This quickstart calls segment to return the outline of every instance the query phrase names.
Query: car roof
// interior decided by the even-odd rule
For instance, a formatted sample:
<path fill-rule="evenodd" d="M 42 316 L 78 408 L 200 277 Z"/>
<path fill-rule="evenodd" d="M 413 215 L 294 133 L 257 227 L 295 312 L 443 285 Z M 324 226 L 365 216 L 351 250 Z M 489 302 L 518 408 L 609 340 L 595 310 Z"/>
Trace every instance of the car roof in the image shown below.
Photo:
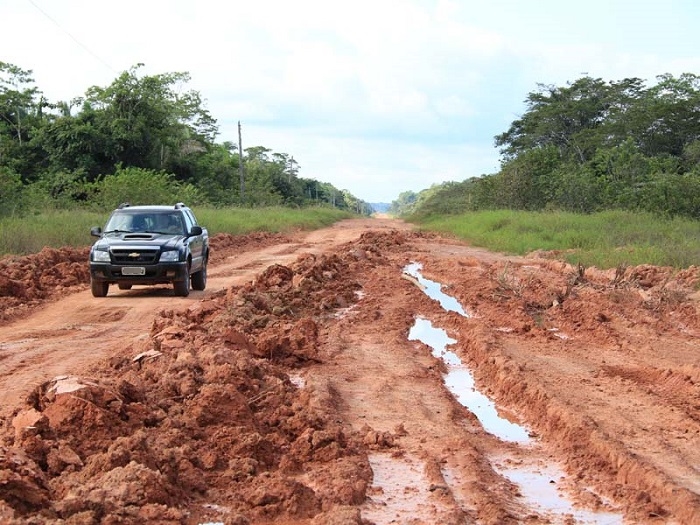
<path fill-rule="evenodd" d="M 114 211 L 125 212 L 127 213 L 132 212 L 146 211 L 153 212 L 176 211 L 180 209 L 190 209 L 186 206 L 180 206 L 176 207 L 172 205 L 141 205 L 137 206 L 128 206 L 119 208 Z"/>

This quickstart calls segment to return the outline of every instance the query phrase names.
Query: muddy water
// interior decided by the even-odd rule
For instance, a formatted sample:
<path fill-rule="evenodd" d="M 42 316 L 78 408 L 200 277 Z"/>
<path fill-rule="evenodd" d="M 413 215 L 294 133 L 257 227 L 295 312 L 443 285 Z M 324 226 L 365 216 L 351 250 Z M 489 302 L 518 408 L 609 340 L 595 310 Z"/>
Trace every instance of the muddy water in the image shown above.
<path fill-rule="evenodd" d="M 362 511 L 362 518 L 378 525 L 401 523 L 434 523 L 442 521 L 440 516 L 436 516 L 438 506 L 434 500 L 436 496 L 430 490 L 430 482 L 424 472 L 424 465 L 420 459 L 408 456 L 397 458 L 384 454 L 374 454 L 369 457 L 370 465 L 372 469 L 374 482 L 369 494 L 370 496 Z"/>
<path fill-rule="evenodd" d="M 446 311 L 452 311 L 457 313 L 466 317 L 470 316 L 464 309 L 462 305 L 453 297 L 446 294 L 442 291 L 442 284 L 425 278 L 420 272 L 423 266 L 419 263 L 412 263 L 404 268 L 404 273 L 416 279 L 419 285 L 427 295 L 433 299 L 437 300 Z"/>
<path fill-rule="evenodd" d="M 409 332 L 408 340 L 418 340 L 430 347 L 433 355 L 444 362 L 448 370 L 444 377 L 445 385 L 458 401 L 476 415 L 485 430 L 505 441 L 515 443 L 523 447 L 517 454 L 505 453 L 500 457 L 491 457 L 491 463 L 495 471 L 519 487 L 521 496 L 520 503 L 547 517 L 552 523 L 573 524 L 615 524 L 623 522 L 621 515 L 612 512 L 590 511 L 575 508 L 574 504 L 558 490 L 559 481 L 565 478 L 564 472 L 557 466 L 538 458 L 543 455 L 537 443 L 532 440 L 525 428 L 500 416 L 494 402 L 475 388 L 474 379 L 471 371 L 456 354 L 447 349 L 457 341 L 449 337 L 445 330 L 433 326 L 429 320 L 418 316 Z M 453 311 L 468 317 L 466 310 L 455 299 L 444 294 L 441 284 L 424 278 L 420 273 L 421 266 L 415 262 L 404 269 L 405 273 L 416 279 L 417 283 L 429 297 L 438 301 L 446 310 Z M 449 484 L 457 482 L 449 472 L 442 472 Z"/>
<path fill-rule="evenodd" d="M 434 327 L 430 321 L 422 318 L 417 318 L 409 333 L 409 340 L 418 340 L 431 347 L 434 356 L 443 360 L 448 367 L 448 371 L 444 377 L 445 385 L 461 404 L 475 414 L 486 431 L 506 441 L 521 443 L 529 443 L 531 438 L 525 428 L 504 418 L 499 415 L 494 402 L 475 388 L 472 372 L 455 353 L 447 350 L 447 346 L 457 341 L 449 338 L 444 330 Z"/>
<path fill-rule="evenodd" d="M 565 473 L 555 465 L 549 464 L 543 464 L 536 460 L 520 459 L 514 464 L 512 458 L 505 457 L 498 461 L 492 457 L 492 465 L 497 472 L 519 486 L 523 501 L 530 507 L 550 517 L 551 521 L 555 523 L 598 524 L 610 525 L 623 523 L 622 517 L 617 513 L 598 511 L 593 512 L 574 508 L 570 500 L 563 496 L 558 489 L 559 482 L 565 478 Z"/>

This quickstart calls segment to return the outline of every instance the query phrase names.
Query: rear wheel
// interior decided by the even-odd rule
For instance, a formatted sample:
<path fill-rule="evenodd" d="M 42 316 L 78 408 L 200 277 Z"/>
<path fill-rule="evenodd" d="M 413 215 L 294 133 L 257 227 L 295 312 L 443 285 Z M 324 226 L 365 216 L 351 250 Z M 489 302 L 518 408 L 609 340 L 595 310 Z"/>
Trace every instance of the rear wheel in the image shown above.
<path fill-rule="evenodd" d="M 206 261 L 205 261 L 201 270 L 197 272 L 192 275 L 192 288 L 195 290 L 203 290 L 206 288 L 207 274 L 207 265 Z"/>
<path fill-rule="evenodd" d="M 94 297 L 104 297 L 108 294 L 109 283 L 105 281 L 101 281 L 91 280 L 91 292 Z"/>

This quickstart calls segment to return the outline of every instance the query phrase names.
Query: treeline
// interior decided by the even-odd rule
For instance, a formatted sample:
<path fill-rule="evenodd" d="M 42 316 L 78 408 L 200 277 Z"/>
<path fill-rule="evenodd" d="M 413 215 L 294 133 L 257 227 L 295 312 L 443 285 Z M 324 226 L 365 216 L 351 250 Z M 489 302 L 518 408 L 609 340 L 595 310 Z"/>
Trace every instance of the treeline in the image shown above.
<path fill-rule="evenodd" d="M 186 201 L 190 204 L 221 206 L 263 206 L 274 205 L 301 206 L 318 204 L 366 214 L 372 212 L 369 204 L 329 183 L 299 177 L 300 166 L 290 154 L 274 152 L 262 146 L 244 148 L 242 156 L 235 142 L 217 142 L 218 123 L 206 109 L 199 93 L 185 88 L 190 79 L 188 73 L 168 73 L 149 76 L 139 74 L 140 64 L 121 74 L 107 87 L 90 87 L 83 96 L 69 101 L 49 102 L 34 82 L 31 71 L 0 61 L 0 215 L 22 214 L 36 209 L 76 207 L 111 208 L 126 200 L 137 203 Z M 242 161 L 245 173 L 242 184 L 239 169 Z"/>
<path fill-rule="evenodd" d="M 541 85 L 527 96 L 525 113 L 511 124 L 508 130 L 495 137 L 495 145 L 501 150 L 500 172 L 458 182 L 449 182 L 418 192 L 404 192 L 392 204 L 391 212 L 400 214 L 435 215 L 487 209 L 554 210 L 588 213 L 612 209 L 644 211 L 667 216 L 700 217 L 700 77 L 687 73 L 676 77 L 668 74 L 657 77 L 657 83 L 649 88 L 639 77 L 610 82 L 586 76 L 564 86 Z"/>

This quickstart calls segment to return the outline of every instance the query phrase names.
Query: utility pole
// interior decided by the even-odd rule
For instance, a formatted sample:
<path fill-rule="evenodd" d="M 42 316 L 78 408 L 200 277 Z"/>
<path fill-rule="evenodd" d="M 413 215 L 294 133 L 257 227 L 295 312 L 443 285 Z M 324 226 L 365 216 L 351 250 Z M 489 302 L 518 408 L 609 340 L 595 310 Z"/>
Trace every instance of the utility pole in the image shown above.
<path fill-rule="evenodd" d="M 293 175 L 296 175 L 294 167 L 295 162 L 293 157 L 292 155 L 288 161 L 288 183 L 292 184 L 291 183 L 291 179 Z"/>
<path fill-rule="evenodd" d="M 239 149 L 239 165 L 240 187 L 240 192 L 241 204 L 244 200 L 245 188 L 244 176 L 243 155 L 242 141 L 241 124 L 238 120 L 238 127 Z"/>

